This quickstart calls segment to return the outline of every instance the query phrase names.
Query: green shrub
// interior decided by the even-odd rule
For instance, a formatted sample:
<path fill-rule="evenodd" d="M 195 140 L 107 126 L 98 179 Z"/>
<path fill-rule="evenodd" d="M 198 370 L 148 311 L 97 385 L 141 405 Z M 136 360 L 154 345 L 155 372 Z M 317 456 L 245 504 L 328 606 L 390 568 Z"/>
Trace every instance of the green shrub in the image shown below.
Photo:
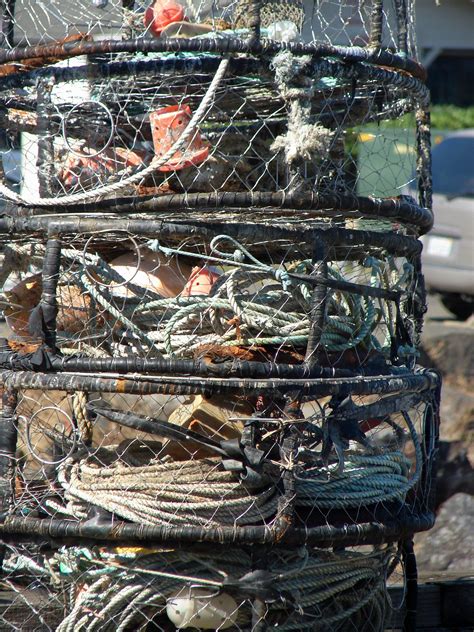
<path fill-rule="evenodd" d="M 470 128 L 474 128 L 474 106 L 464 108 L 452 105 L 433 105 L 431 112 L 431 124 L 434 129 L 451 130 L 456 130 Z"/>
<path fill-rule="evenodd" d="M 431 108 L 431 125 L 433 129 L 451 131 L 469 128 L 474 128 L 474 106 L 464 108 L 452 105 L 433 105 Z M 403 128 L 413 129 L 415 125 L 414 114 L 408 114 L 395 120 L 389 121 L 384 121 L 381 125 L 388 128 L 405 129 Z"/>

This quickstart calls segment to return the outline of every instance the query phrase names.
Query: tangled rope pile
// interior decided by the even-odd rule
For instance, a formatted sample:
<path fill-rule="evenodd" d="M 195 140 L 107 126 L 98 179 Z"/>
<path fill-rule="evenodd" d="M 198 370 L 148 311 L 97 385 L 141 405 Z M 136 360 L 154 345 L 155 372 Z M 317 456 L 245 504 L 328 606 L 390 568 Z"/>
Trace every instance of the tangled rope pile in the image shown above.
<path fill-rule="evenodd" d="M 308 274 L 311 270 L 311 261 L 301 261 L 294 265 L 275 267 L 261 263 L 244 246 L 228 236 L 220 235 L 209 243 L 213 256 L 160 246 L 156 240 L 148 245 L 153 250 L 169 257 L 177 256 L 197 259 L 232 268 L 222 274 L 208 296 L 178 296 L 174 298 L 141 297 L 139 302 L 132 283 L 127 284 L 132 293 L 126 297 L 121 297 L 119 307 L 110 292 L 92 279 L 90 269 L 104 286 L 126 282 L 117 271 L 97 255 L 82 254 L 82 265 L 76 269 L 79 252 L 71 248 L 64 248 L 63 256 L 71 265 L 60 282 L 77 286 L 80 292 L 90 296 L 100 307 L 105 325 L 102 330 L 95 325 L 94 337 L 109 336 L 108 322 L 121 325 L 123 332 L 121 344 L 111 343 L 120 352 L 126 340 L 167 356 L 183 357 L 204 344 L 218 344 L 223 346 L 260 344 L 304 346 L 308 341 L 311 289 L 308 284 L 291 277 L 291 273 Z M 395 311 L 388 301 L 339 291 L 328 293 L 326 324 L 320 343 L 330 352 L 342 352 L 362 344 L 367 349 L 387 350 L 395 331 Z M 414 269 L 407 263 L 400 274 L 392 261 L 388 266 L 373 258 L 368 258 L 357 274 L 369 276 L 370 287 L 386 289 L 404 289 L 409 283 Z M 74 337 L 67 332 L 60 332 L 61 349 L 68 354 L 74 346 Z M 329 277 L 338 281 L 346 280 L 340 270 L 330 266 L 328 270 Z M 231 255 L 218 250 L 218 242 L 227 241 L 236 250 Z M 97 356 L 92 345 L 85 342 L 81 331 L 81 350 Z M 376 335 L 377 327 L 381 333 Z"/>
<path fill-rule="evenodd" d="M 67 331 L 60 331 L 60 348 L 69 355 L 79 343 L 81 351 L 93 356 L 125 352 L 124 343 L 169 357 L 186 357 L 203 345 L 233 346 L 238 345 L 290 345 L 303 348 L 307 343 L 310 329 L 311 285 L 291 275 L 311 274 L 312 264 L 307 259 L 289 265 L 276 267 L 259 262 L 243 245 L 227 235 L 218 235 L 209 244 L 212 255 L 161 246 L 157 240 L 147 243 L 150 249 L 167 257 L 178 257 L 220 265 L 225 269 L 208 295 L 193 296 L 179 295 L 174 298 L 157 298 L 156 292 L 143 296 L 144 289 L 123 278 L 113 267 L 96 254 L 80 253 L 73 248 L 63 248 L 62 255 L 67 266 L 59 283 L 77 287 L 82 296 L 90 296 L 101 311 L 102 328 L 94 324 L 94 338 L 99 341 L 110 336 L 113 325 L 116 339 L 121 330 L 120 343 L 110 340 L 109 352 L 88 342 L 84 331 L 75 336 Z M 396 311 L 390 301 L 363 296 L 345 291 L 329 291 L 328 295 L 325 326 L 320 343 L 329 352 L 342 352 L 362 345 L 366 351 L 374 350 L 388 352 L 395 333 Z M 345 273 L 333 266 L 328 266 L 328 278 L 345 282 L 349 273 L 367 279 L 369 287 L 403 291 L 410 285 L 414 267 L 406 263 L 400 272 L 391 257 L 387 264 L 368 256 L 362 266 L 352 269 L 348 267 Z M 130 294 L 120 297 L 120 305 L 113 297 L 113 287 L 118 284 L 126 284 Z M 7 275 L 15 258 L 13 249 L 12 254 L 4 263 L 3 276 Z M 222 251 L 220 243 L 226 243 L 235 250 L 231 253 Z M 401 355 L 413 353 L 413 348 L 399 349 Z M 19 252 L 24 256 L 24 246 Z"/>
<path fill-rule="evenodd" d="M 72 595 L 73 604 L 70 612 L 58 627 L 56 632 L 92 632 L 99 629 L 107 631 L 138 629 L 152 619 L 159 624 L 171 595 L 188 590 L 191 597 L 196 586 L 206 590 L 210 600 L 223 592 L 232 596 L 237 606 L 236 621 L 239 630 L 247 630 L 251 620 L 251 596 L 263 599 L 268 623 L 286 632 L 300 630 L 306 625 L 317 631 L 339 630 L 342 625 L 362 630 L 369 617 L 374 630 L 383 620 L 386 607 L 385 581 L 388 568 L 394 554 L 392 546 L 362 554 L 350 551 L 332 553 L 320 550 L 274 551 L 265 562 L 265 570 L 255 570 L 252 558 L 246 551 L 218 550 L 212 553 L 145 549 L 133 547 L 114 549 L 94 549 L 71 547 L 60 549 L 46 564 L 55 580 L 83 588 Z"/>
<path fill-rule="evenodd" d="M 64 490 L 65 506 L 53 501 L 48 502 L 50 509 L 81 519 L 87 518 L 89 505 L 97 506 L 117 516 L 136 523 L 173 526 L 186 525 L 200 525 L 210 527 L 226 525 L 249 525 L 275 518 L 278 506 L 278 486 L 280 473 L 278 468 L 268 468 L 263 488 L 249 488 L 232 473 L 223 469 L 219 459 L 198 459 L 186 461 L 173 461 L 168 458 L 130 457 L 113 446 L 99 449 L 93 456 L 78 460 L 67 458 L 58 470 L 58 480 Z M 327 468 L 318 467 L 298 468 L 295 473 L 296 505 L 322 510 L 358 507 L 394 500 L 403 501 L 407 493 L 418 481 L 421 471 L 422 453 L 416 433 L 411 426 L 410 431 L 415 445 L 416 463 L 414 475 L 410 476 L 411 461 L 402 452 L 390 452 L 382 454 L 364 454 L 352 451 L 347 454 L 343 472 L 335 462 Z"/>

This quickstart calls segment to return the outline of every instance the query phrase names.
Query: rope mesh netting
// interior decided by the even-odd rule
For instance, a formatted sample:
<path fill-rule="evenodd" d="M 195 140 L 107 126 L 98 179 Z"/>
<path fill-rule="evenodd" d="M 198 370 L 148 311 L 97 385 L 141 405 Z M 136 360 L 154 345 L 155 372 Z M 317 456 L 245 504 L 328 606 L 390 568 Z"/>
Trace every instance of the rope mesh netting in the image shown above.
<path fill-rule="evenodd" d="M 428 95 L 424 69 L 417 63 L 412 1 L 230 1 L 6 0 L 1 3 L 0 97 L 1 305 L 6 322 L 1 340 L 0 485 L 1 630 L 76 631 L 266 630 L 379 631 L 400 625 L 406 604 L 404 630 L 414 630 L 413 596 L 417 581 L 411 538 L 433 524 L 434 471 L 438 437 L 439 375 L 416 365 L 426 303 L 418 239 L 432 226 Z M 393 604 L 389 584 L 405 583 L 405 603 Z"/>

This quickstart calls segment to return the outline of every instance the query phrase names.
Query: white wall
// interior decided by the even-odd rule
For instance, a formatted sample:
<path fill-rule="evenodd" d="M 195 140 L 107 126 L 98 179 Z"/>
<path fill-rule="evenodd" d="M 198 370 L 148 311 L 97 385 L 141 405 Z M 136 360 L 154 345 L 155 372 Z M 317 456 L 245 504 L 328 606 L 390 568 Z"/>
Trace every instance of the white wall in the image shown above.
<path fill-rule="evenodd" d="M 434 0 L 416 0 L 416 30 L 419 49 L 434 47 L 444 49 L 469 49 L 474 50 L 474 2 L 470 0 L 439 0 L 439 4 Z"/>
<path fill-rule="evenodd" d="M 97 36 L 112 36 L 121 22 L 121 0 L 110 0 L 105 8 L 101 9 L 94 6 L 91 0 L 16 0 L 15 7 L 15 29 L 14 34 L 15 44 L 26 45 L 32 45 L 40 43 L 47 43 L 80 32 L 90 32 Z"/>
<path fill-rule="evenodd" d="M 16 20 L 15 36 L 16 42 L 29 43 L 45 42 L 79 32 L 92 30 L 96 36 L 111 36 L 121 23 L 121 0 L 109 0 L 105 9 L 95 8 L 91 0 L 16 0 L 15 16 Z M 416 29 L 419 48 L 474 49 L 474 0 L 414 0 L 416 11 Z M 340 44 L 363 43 L 366 38 L 371 3 L 363 0 L 304 0 L 306 16 L 305 40 L 318 39 Z M 197 6 L 211 2 L 217 5 L 233 3 L 238 0 L 180 0 L 185 4 Z M 385 0 L 385 10 L 392 14 L 393 7 L 392 2 Z M 386 45 L 390 44 L 390 28 L 386 29 Z M 152 0 L 144 0 L 141 4 L 151 4 Z"/>

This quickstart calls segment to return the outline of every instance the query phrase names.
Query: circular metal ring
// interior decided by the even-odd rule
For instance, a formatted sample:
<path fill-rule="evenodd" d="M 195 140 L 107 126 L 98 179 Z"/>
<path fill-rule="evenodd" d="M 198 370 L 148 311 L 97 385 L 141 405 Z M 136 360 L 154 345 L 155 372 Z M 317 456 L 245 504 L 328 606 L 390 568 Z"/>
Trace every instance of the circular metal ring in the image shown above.
<path fill-rule="evenodd" d="M 125 286 L 133 280 L 139 271 L 142 257 L 140 253 L 140 247 L 135 238 L 126 230 L 121 229 L 115 230 L 111 229 L 100 231 L 90 236 L 87 240 L 82 251 L 82 263 L 89 280 L 102 287 L 113 288 L 117 288 Z M 134 271 L 130 277 L 119 283 L 105 283 L 96 279 L 96 278 L 92 276 L 88 269 L 86 262 L 87 248 L 92 239 L 98 234 L 110 233 L 111 232 L 123 232 L 127 234 L 127 238 L 132 242 L 135 251 L 137 255 L 137 262 Z"/>
<path fill-rule="evenodd" d="M 48 406 L 38 410 L 28 419 L 24 416 L 19 416 L 19 419 L 23 419 L 25 423 L 25 441 L 30 453 L 35 460 L 46 465 L 57 465 L 63 462 L 73 454 L 77 445 L 77 433 L 75 432 L 73 420 L 65 411 L 55 406 Z M 57 460 L 51 460 L 45 459 L 37 454 L 35 449 L 32 444 L 31 437 L 31 428 L 33 420 L 41 413 L 48 410 L 50 410 L 61 413 L 68 421 L 73 431 L 71 434 L 72 445 L 66 455 Z"/>
<path fill-rule="evenodd" d="M 61 124 L 62 133 L 64 141 L 69 151 L 75 156 L 81 158 L 93 158 L 101 154 L 109 147 L 113 140 L 116 126 L 110 109 L 103 103 L 99 101 L 87 100 L 73 106 L 67 114 L 63 118 Z M 104 110 L 108 117 L 110 122 L 110 133 L 105 143 L 102 148 L 94 153 L 83 153 L 74 148 L 70 143 L 66 130 L 66 126 L 71 116 L 75 110 L 88 104 L 92 104 L 101 108 Z"/>

